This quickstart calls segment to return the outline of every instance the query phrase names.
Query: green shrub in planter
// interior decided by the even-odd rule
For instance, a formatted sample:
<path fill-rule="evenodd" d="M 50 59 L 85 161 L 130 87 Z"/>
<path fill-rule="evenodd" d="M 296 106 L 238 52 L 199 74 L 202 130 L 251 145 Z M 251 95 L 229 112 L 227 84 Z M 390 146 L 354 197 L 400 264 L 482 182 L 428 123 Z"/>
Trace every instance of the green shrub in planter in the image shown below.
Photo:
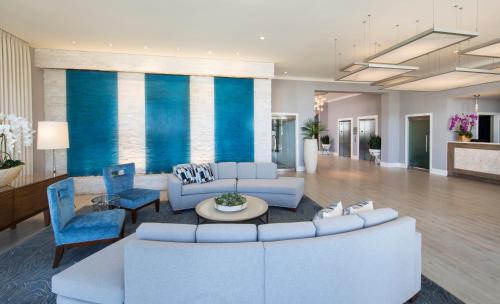
<path fill-rule="evenodd" d="M 370 149 L 379 150 L 381 149 L 381 137 L 377 135 L 373 135 L 373 133 L 370 137 L 368 144 Z"/>
<path fill-rule="evenodd" d="M 238 206 L 242 205 L 246 203 L 246 198 L 236 193 L 227 193 L 215 198 L 215 200 L 216 204 L 224 206 Z"/>

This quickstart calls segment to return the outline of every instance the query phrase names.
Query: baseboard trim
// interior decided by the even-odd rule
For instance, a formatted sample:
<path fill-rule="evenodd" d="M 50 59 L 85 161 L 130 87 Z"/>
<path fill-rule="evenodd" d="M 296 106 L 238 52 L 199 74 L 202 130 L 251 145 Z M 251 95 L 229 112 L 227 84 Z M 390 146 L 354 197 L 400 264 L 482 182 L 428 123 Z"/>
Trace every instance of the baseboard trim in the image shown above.
<path fill-rule="evenodd" d="M 300 172 L 305 171 L 305 166 L 298 166 L 296 169 L 297 172 Z"/>
<path fill-rule="evenodd" d="M 380 163 L 381 167 L 394 168 L 406 168 L 406 165 L 403 163 L 394 163 L 386 162 L 382 162 Z"/>
<path fill-rule="evenodd" d="M 447 170 L 443 170 L 439 169 L 431 168 L 429 171 L 430 174 L 442 176 L 448 176 L 448 174 Z"/>
<path fill-rule="evenodd" d="M 352 154 L 351 159 L 359 160 L 359 156 L 357 155 L 353 155 Z"/>

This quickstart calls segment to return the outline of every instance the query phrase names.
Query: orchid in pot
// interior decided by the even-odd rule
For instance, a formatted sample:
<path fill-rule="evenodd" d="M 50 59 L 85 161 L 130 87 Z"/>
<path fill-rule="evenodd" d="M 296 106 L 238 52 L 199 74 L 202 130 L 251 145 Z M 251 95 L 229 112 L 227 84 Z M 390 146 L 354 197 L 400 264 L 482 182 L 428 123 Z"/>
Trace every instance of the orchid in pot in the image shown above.
<path fill-rule="evenodd" d="M 455 132 L 458 136 L 458 140 L 461 141 L 469 142 L 473 136 L 472 127 L 476 125 L 478 118 L 477 114 L 465 114 L 456 114 L 451 117 L 450 121 L 449 130 Z"/>
<path fill-rule="evenodd" d="M 0 112 L 0 187 L 2 186 L 9 185 L 20 173 L 24 164 L 21 160 L 16 159 L 16 155 L 20 153 L 23 146 L 31 146 L 33 141 L 33 133 L 35 132 L 32 128 L 31 123 L 23 117 L 19 117 L 13 114 L 5 115 Z"/>

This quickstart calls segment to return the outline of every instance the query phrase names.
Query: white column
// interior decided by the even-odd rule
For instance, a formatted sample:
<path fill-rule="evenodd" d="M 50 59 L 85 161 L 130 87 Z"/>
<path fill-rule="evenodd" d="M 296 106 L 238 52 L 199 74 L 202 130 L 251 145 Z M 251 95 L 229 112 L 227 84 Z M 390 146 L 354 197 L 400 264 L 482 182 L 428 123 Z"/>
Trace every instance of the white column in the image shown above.
<path fill-rule="evenodd" d="M 209 162 L 213 162 L 215 157 L 214 134 L 214 77 L 194 76 L 190 76 L 190 130 L 191 162 L 196 163 Z"/>
<path fill-rule="evenodd" d="M 254 79 L 254 160 L 257 162 L 270 162 L 272 157 L 271 152 L 271 134 L 272 128 L 271 123 L 272 119 L 271 112 L 271 79 Z"/>
<path fill-rule="evenodd" d="M 44 69 L 44 116 L 46 121 L 67 121 L 66 108 L 66 70 Z M 67 150 L 65 149 L 55 151 L 56 169 L 58 173 L 67 173 Z M 52 151 L 49 150 L 45 152 L 45 170 L 47 174 L 51 174 L 53 166 L 52 163 Z"/>
<path fill-rule="evenodd" d="M 124 73 L 120 72 L 118 75 L 118 134 L 119 140 L 118 144 L 119 154 L 119 164 L 135 162 L 137 173 L 145 173 L 146 165 L 146 158 L 145 139 L 146 135 L 145 130 L 145 82 L 143 73 Z"/>

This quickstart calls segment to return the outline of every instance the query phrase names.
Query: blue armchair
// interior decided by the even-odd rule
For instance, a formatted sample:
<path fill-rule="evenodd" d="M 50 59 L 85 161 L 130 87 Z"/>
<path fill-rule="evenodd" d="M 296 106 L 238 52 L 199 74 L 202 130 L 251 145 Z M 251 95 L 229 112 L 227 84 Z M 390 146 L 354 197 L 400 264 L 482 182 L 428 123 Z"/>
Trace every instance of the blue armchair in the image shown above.
<path fill-rule="evenodd" d="M 136 223 L 137 215 L 137 210 L 138 210 L 154 203 L 155 205 L 156 212 L 159 212 L 160 202 L 160 191 L 147 189 L 134 188 L 135 164 L 133 163 L 111 166 L 103 169 L 103 176 L 106 189 L 108 195 L 118 195 L 120 198 L 118 203 L 121 208 L 128 210 L 131 212 L 132 223 Z"/>
<path fill-rule="evenodd" d="M 56 246 L 53 268 L 58 267 L 64 253 L 65 248 L 87 245 L 92 245 L 102 243 L 113 242 L 123 237 L 124 219 L 125 221 L 125 211 L 117 209 L 79 215 L 75 215 L 74 200 L 74 182 L 72 178 L 69 178 L 50 185 L 47 189 L 49 207 Z"/>

